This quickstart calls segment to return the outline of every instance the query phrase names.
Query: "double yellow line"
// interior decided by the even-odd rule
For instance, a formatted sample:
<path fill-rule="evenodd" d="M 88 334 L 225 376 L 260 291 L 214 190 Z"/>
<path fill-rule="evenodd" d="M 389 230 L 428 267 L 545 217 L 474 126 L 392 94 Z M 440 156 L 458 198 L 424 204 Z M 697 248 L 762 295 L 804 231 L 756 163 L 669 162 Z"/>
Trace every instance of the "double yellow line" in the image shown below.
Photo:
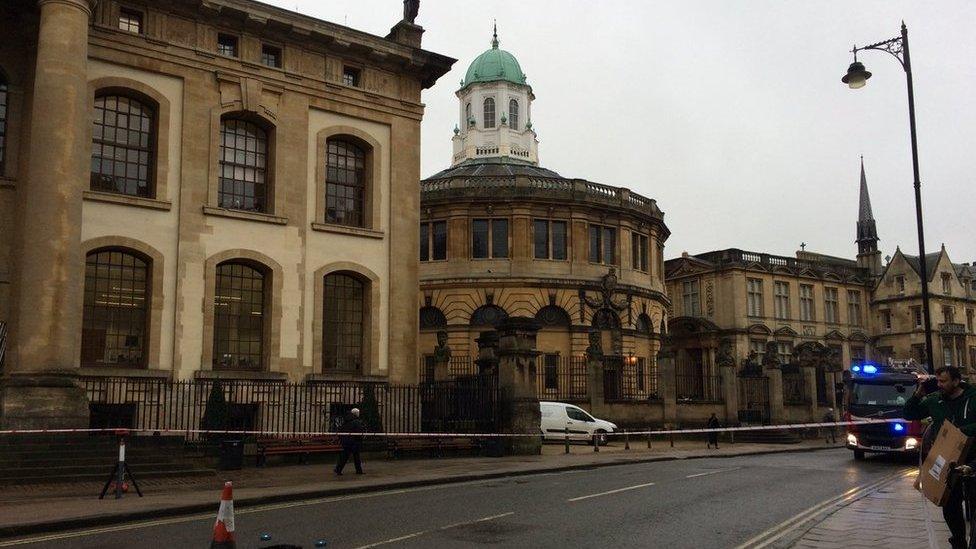
<path fill-rule="evenodd" d="M 835 497 L 821 502 L 766 530 L 736 547 L 735 549 L 761 549 L 770 545 L 793 531 L 807 521 L 830 508 L 836 506 L 840 507 L 864 496 L 884 486 L 901 478 L 915 474 L 918 469 L 914 467 L 900 470 L 872 483 L 854 487 Z"/>

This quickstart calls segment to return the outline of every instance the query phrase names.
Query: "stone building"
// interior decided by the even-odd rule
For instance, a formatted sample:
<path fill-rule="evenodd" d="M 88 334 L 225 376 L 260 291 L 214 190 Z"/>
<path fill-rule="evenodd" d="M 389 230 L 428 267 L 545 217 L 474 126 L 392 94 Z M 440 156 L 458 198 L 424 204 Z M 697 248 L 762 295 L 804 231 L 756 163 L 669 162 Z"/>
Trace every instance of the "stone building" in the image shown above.
<path fill-rule="evenodd" d="M 925 359 L 919 259 L 897 250 L 884 267 L 878 245 L 879 241 L 862 161 L 858 220 L 856 224 L 857 257 L 852 260 L 798 250 L 794 258 L 732 249 L 683 256 L 666 261 L 667 290 L 673 304 L 671 330 L 678 352 L 676 358 L 678 370 L 710 365 L 723 339 L 729 342 L 736 364 L 742 365 L 751 358 L 755 364 L 800 364 L 804 349 L 821 354 L 822 359 L 817 364 L 816 380 L 818 400 L 823 404 L 831 403 L 830 382 L 837 380 L 836 372 L 859 360 Z M 951 262 L 943 246 L 941 251 L 927 256 L 936 365 L 971 366 L 976 358 L 973 317 L 976 306 L 976 267 Z"/>
<path fill-rule="evenodd" d="M 410 383 L 416 381 L 419 193 L 419 137 L 423 106 L 420 93 L 448 71 L 455 60 L 420 49 L 422 31 L 409 12 L 384 38 L 248 0 L 175 0 L 168 2 L 93 0 L 15 0 L 0 6 L 0 191 L 0 319 L 10 326 L 0 413 L 4 425 L 87 425 L 87 408 L 72 378 L 102 376 L 183 379 L 221 377 L 265 380 L 376 379 Z"/>
<path fill-rule="evenodd" d="M 421 181 L 419 342 L 425 374 L 432 376 L 437 332 L 446 331 L 454 374 L 465 373 L 478 353 L 478 337 L 508 316 L 534 317 L 543 325 L 537 336 L 537 347 L 543 354 L 538 385 L 542 399 L 561 390 L 574 358 L 581 359 L 594 332 L 605 355 L 620 356 L 634 376 L 629 382 L 646 397 L 655 392 L 653 371 L 667 300 L 664 290 L 663 246 L 670 233 L 654 200 L 618 187 L 566 177 L 539 165 L 536 133 L 532 114 L 533 91 L 515 57 L 500 48 L 496 32 L 489 49 L 472 61 L 458 91 L 460 121 L 454 132 L 454 156 L 450 167 Z"/>

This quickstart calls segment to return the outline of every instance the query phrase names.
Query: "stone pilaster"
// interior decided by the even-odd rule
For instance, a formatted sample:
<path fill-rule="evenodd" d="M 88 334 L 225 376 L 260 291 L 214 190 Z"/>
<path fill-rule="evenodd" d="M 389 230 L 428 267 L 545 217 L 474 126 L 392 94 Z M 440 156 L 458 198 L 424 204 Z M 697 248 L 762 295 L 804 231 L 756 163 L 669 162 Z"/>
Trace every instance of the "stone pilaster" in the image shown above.
<path fill-rule="evenodd" d="M 776 424 L 783 423 L 785 419 L 785 413 L 783 395 L 783 376 L 782 371 L 777 367 L 764 366 L 764 374 L 768 377 L 770 419 L 772 424 Z"/>
<path fill-rule="evenodd" d="M 805 391 L 808 396 L 808 419 L 811 421 L 819 421 L 818 407 L 817 378 L 816 380 L 817 370 L 813 363 L 808 366 L 801 366 L 801 370 L 805 387 Z"/>
<path fill-rule="evenodd" d="M 536 335 L 539 329 L 539 323 L 533 319 L 524 317 L 512 317 L 505 320 L 498 328 L 499 338 L 498 342 L 499 432 L 535 435 L 523 437 L 505 439 L 504 450 L 505 455 L 536 455 L 541 453 L 541 417 L 536 387 L 536 360 L 539 353 L 536 349 Z"/>
<path fill-rule="evenodd" d="M 733 363 L 729 365 L 724 365 L 720 367 L 723 400 L 725 405 L 725 419 L 726 423 L 734 423 L 738 422 L 738 412 L 739 408 L 738 397 L 738 379 L 735 364 Z"/>
<path fill-rule="evenodd" d="M 38 0 L 40 16 L 30 127 L 27 176 L 18 190 L 19 224 L 18 259 L 14 277 L 13 329 L 12 333 L 14 360 L 0 390 L 0 417 L 4 428 L 39 427 L 87 427 L 88 411 L 84 393 L 70 378 L 78 363 L 82 299 L 83 260 L 80 256 L 82 193 L 88 184 L 90 131 L 87 56 L 89 20 L 94 3 L 87 0 Z"/>

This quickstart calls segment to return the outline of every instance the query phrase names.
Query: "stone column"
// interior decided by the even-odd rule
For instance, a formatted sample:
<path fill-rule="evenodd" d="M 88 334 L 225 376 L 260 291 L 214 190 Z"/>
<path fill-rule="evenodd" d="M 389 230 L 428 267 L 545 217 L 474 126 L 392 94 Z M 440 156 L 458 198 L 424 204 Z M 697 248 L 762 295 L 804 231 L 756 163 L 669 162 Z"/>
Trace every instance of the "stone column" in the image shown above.
<path fill-rule="evenodd" d="M 722 389 L 722 394 L 725 406 L 725 419 L 726 423 L 734 423 L 738 422 L 738 379 L 735 364 L 733 363 L 729 365 L 721 365 L 720 370 Z"/>
<path fill-rule="evenodd" d="M 663 403 L 663 422 L 674 425 L 677 420 L 675 353 L 672 343 L 665 336 L 657 356 L 657 367 L 659 393 Z"/>
<path fill-rule="evenodd" d="M 88 405 L 82 389 L 72 380 L 79 357 L 78 346 L 82 313 L 81 281 L 84 271 L 80 254 L 82 193 L 89 183 L 91 126 L 87 82 L 88 29 L 94 0 L 38 0 L 40 15 L 30 123 L 30 143 L 26 178 L 18 190 L 19 236 L 14 284 L 13 321 L 13 362 L 0 391 L 0 422 L 4 428 L 59 427 L 88 427 Z"/>
<path fill-rule="evenodd" d="M 503 451 L 505 455 L 541 455 L 541 416 L 536 387 L 536 360 L 539 353 L 536 349 L 536 335 L 540 325 L 534 319 L 525 317 L 510 317 L 499 325 L 498 357 L 499 415 L 498 428 L 500 433 L 514 433 L 532 435 L 523 437 L 504 439 Z"/>
<path fill-rule="evenodd" d="M 605 401 L 604 371 L 603 364 L 602 355 L 598 355 L 587 353 L 586 357 L 587 373 L 587 390 L 589 399 L 590 413 L 596 415 L 601 414 Z"/>
<path fill-rule="evenodd" d="M 808 396 L 808 421 L 820 421 L 817 413 L 818 409 L 817 380 L 817 370 L 814 363 L 805 365 L 801 365 L 800 369 L 802 373 L 803 380 L 805 387 L 805 391 Z"/>
<path fill-rule="evenodd" d="M 785 414 L 783 398 L 783 379 L 782 370 L 777 367 L 771 367 L 767 365 L 764 368 L 764 374 L 768 377 L 769 391 L 769 401 L 770 419 L 772 424 L 779 424 L 784 422 L 785 418 Z"/>

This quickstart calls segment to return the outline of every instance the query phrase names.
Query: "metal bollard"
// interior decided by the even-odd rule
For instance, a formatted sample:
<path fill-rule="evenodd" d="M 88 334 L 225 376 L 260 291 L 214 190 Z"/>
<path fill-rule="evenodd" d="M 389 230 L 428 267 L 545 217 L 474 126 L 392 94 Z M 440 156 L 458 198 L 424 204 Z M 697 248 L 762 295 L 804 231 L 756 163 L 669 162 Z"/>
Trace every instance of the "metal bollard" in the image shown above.
<path fill-rule="evenodd" d="M 594 432 L 592 442 L 593 442 L 594 452 L 599 452 L 599 443 L 598 434 Z"/>
<path fill-rule="evenodd" d="M 624 450 L 630 450 L 629 439 L 629 432 L 626 430 L 624 430 L 624 441 L 625 443 Z"/>
<path fill-rule="evenodd" d="M 670 435 L 670 444 L 671 448 L 674 448 L 674 435 L 672 432 Z"/>
<path fill-rule="evenodd" d="M 564 453 L 569 455 L 570 451 L 569 431 L 568 427 L 565 427 L 564 432 Z"/>
<path fill-rule="evenodd" d="M 650 430 L 651 432 L 651 427 L 648 427 L 647 430 L 648 430 L 647 437 L 647 448 L 650 449 L 651 449 L 651 437 Z"/>
<path fill-rule="evenodd" d="M 730 435 L 730 445 L 734 445 L 734 439 L 735 431 L 731 430 L 729 431 Z"/>

